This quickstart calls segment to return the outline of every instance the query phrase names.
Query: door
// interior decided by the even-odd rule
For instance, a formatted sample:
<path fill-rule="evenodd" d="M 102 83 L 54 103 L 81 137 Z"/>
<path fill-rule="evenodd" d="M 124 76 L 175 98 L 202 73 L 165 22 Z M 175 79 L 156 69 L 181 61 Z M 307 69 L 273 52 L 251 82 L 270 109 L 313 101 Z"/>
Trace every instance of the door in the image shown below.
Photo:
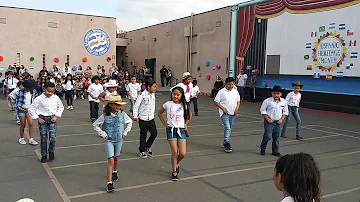
<path fill-rule="evenodd" d="M 151 79 L 156 80 L 155 77 L 156 79 L 156 58 L 152 58 L 150 59 L 145 59 L 145 63 L 146 67 L 150 69 L 150 74 L 151 74 L 153 75 L 149 78 L 153 78 Z"/>

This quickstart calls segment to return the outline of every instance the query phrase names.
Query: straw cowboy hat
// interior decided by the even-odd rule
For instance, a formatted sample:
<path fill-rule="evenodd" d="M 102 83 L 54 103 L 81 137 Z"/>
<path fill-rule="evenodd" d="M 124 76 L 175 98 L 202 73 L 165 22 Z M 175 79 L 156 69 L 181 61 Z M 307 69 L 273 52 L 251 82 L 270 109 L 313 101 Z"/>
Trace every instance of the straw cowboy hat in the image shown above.
<path fill-rule="evenodd" d="M 301 90 L 301 87 L 302 89 L 304 85 L 299 82 L 301 81 L 296 81 L 295 83 L 291 83 L 291 85 L 292 87 L 297 86 L 299 86 Z"/>
<path fill-rule="evenodd" d="M 105 84 L 104 83 L 104 87 L 117 87 L 118 86 L 115 80 L 109 80 L 109 82 Z"/>
<path fill-rule="evenodd" d="M 122 101 L 122 99 L 120 95 L 110 95 L 108 100 L 104 100 L 104 104 L 106 105 L 112 103 L 122 105 L 128 104 L 127 103 Z"/>
<path fill-rule="evenodd" d="M 183 79 L 185 79 L 189 77 L 192 77 L 190 73 L 191 72 L 187 72 L 183 73 Z"/>
<path fill-rule="evenodd" d="M 278 92 L 283 93 L 284 89 L 282 89 L 279 85 L 275 85 L 271 90 L 271 92 Z"/>

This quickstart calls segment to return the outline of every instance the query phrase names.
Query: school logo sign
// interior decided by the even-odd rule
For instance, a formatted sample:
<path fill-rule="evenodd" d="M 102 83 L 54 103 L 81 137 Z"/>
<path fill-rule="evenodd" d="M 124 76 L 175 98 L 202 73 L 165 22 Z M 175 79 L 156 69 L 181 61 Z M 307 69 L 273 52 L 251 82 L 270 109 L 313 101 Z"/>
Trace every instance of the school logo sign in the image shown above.
<path fill-rule="evenodd" d="M 91 29 L 85 34 L 84 41 L 84 45 L 87 51 L 91 54 L 95 56 L 101 56 L 105 54 L 109 51 L 110 47 L 110 38 L 108 34 L 104 31 L 100 29 Z"/>

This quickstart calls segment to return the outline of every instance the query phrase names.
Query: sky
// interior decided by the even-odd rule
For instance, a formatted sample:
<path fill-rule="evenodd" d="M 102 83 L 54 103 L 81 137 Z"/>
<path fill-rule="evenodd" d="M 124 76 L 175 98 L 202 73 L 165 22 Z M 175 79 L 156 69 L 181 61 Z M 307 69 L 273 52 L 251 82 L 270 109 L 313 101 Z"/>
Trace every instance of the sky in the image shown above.
<path fill-rule="evenodd" d="M 0 6 L 7 6 L 36 9 L 45 10 L 66 12 L 115 17 L 117 18 L 117 25 L 120 30 L 129 31 L 140 28 L 188 16 L 192 13 L 199 13 L 247 1 L 250 0 L 60 0 L 0 0 Z"/>

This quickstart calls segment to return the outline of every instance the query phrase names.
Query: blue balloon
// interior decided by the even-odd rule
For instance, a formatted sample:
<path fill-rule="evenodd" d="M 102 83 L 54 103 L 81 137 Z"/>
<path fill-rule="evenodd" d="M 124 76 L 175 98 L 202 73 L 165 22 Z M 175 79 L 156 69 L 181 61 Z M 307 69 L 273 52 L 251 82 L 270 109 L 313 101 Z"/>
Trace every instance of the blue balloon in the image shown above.
<path fill-rule="evenodd" d="M 75 71 L 77 70 L 77 67 L 75 66 L 73 66 L 72 70 Z"/>
<path fill-rule="evenodd" d="M 206 61 L 206 66 L 210 66 L 210 61 Z"/>

